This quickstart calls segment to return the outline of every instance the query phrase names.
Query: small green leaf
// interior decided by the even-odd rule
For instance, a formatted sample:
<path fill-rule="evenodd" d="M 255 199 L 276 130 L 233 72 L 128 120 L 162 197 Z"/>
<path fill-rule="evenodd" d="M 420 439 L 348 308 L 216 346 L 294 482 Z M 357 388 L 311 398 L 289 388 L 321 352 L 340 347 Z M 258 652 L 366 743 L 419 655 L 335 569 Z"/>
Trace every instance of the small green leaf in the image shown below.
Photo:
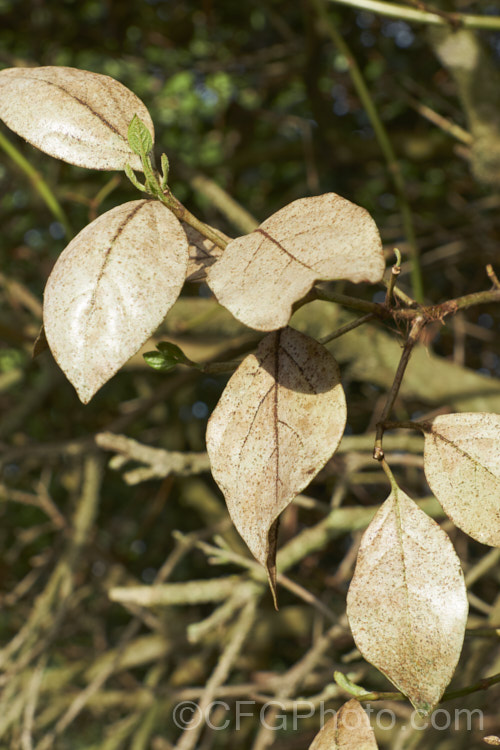
<path fill-rule="evenodd" d="M 131 182 L 136 188 L 142 192 L 146 192 L 145 186 L 141 184 L 135 175 L 130 165 L 125 163 L 124 170 L 126 175 Z"/>
<path fill-rule="evenodd" d="M 143 355 L 147 364 L 154 369 L 164 372 L 174 368 L 178 364 L 183 364 L 196 367 L 200 366 L 192 362 L 182 351 L 177 345 L 169 342 L 160 342 L 157 346 L 158 351 L 154 352 L 148 352 Z"/>
<path fill-rule="evenodd" d="M 190 361 L 178 346 L 170 342 L 160 342 L 157 346 L 158 351 L 167 359 L 174 361 L 176 363 L 192 364 L 191 359 Z"/>
<path fill-rule="evenodd" d="M 370 693 L 366 689 L 352 682 L 346 675 L 339 671 L 334 671 L 334 677 L 335 681 L 339 687 L 343 688 L 348 693 L 358 698 L 360 698 Z"/>
<path fill-rule="evenodd" d="M 167 361 L 161 353 L 156 351 L 151 351 L 143 354 L 144 359 L 149 366 L 154 369 L 160 371 L 168 371 L 172 369 L 176 366 L 177 362 L 173 361 Z"/>
<path fill-rule="evenodd" d="M 164 191 L 168 184 L 169 170 L 169 161 L 167 156 L 164 152 L 161 156 L 161 168 L 162 172 L 161 177 L 161 187 Z"/>
<path fill-rule="evenodd" d="M 135 114 L 128 128 L 128 142 L 133 152 L 143 159 L 149 154 L 153 147 L 153 140 L 149 130 L 141 119 Z"/>

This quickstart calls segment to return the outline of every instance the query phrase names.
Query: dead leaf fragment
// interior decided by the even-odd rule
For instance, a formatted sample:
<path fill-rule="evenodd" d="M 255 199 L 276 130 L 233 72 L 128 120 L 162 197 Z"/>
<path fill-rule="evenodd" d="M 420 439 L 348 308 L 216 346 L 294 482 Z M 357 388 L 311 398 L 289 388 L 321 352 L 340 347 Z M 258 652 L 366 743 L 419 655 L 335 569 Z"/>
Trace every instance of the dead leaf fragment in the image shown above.
<path fill-rule="evenodd" d="M 210 240 L 203 236 L 200 232 L 189 225 L 185 222 L 181 221 L 182 225 L 187 237 L 189 245 L 189 259 L 186 280 L 191 282 L 205 280 L 207 269 L 216 262 L 223 252 L 223 250 Z M 229 242 L 231 239 L 218 230 L 217 231 L 221 237 Z"/>
<path fill-rule="evenodd" d="M 47 282 L 44 301 L 44 326 L 48 343 L 57 362 L 77 391 L 82 402 L 86 403 L 147 340 L 160 324 L 179 294 L 184 281 L 187 264 L 188 248 L 186 236 L 177 218 L 158 201 L 138 200 L 117 207 L 101 216 L 81 231 L 66 248 L 57 261 Z"/>
<path fill-rule="evenodd" d="M 451 520 L 462 530 L 483 544 L 500 547 L 500 415 L 488 413 L 463 413 L 438 416 L 425 432 L 424 472 L 432 491 Z"/>
<path fill-rule="evenodd" d="M 310 745 L 309 750 L 378 750 L 378 746 L 367 714 L 357 699 L 351 699 L 341 707 L 335 715 L 327 721 Z"/>
<path fill-rule="evenodd" d="M 142 171 L 141 159 L 130 149 L 127 137 L 128 127 L 135 114 L 145 123 L 154 140 L 154 128 L 148 110 L 136 95 L 116 80 L 108 76 L 63 66 L 48 66 L 35 68 L 10 68 L 0 71 L 0 117 L 10 129 L 44 152 L 54 157 L 78 166 L 102 170 L 122 170 L 128 162 L 133 170 Z"/>
<path fill-rule="evenodd" d="M 234 524 L 256 558 L 267 569 L 274 594 L 277 519 L 292 499 L 306 487 L 338 447 L 346 423 L 346 406 L 337 363 L 325 348 L 314 340 L 289 327 L 264 337 L 254 354 L 247 356 L 230 379 L 208 423 L 207 446 L 214 478 L 224 494 Z"/>
<path fill-rule="evenodd" d="M 391 493 L 370 524 L 362 539 L 355 571 L 347 596 L 347 613 L 354 639 L 363 656 L 389 678 L 411 701 L 417 710 L 428 714 L 439 701 L 454 672 L 462 648 L 468 609 L 466 591 L 459 560 L 449 539 L 443 530 L 398 488 Z"/>
<path fill-rule="evenodd" d="M 292 305 L 306 294 L 317 280 L 346 279 L 355 282 L 368 281 L 374 283 L 381 280 L 385 267 L 380 236 L 375 223 L 366 210 L 333 193 L 296 200 L 275 213 L 250 234 L 234 239 L 229 243 L 220 259 L 208 270 L 208 284 L 218 299 L 238 320 L 255 329 L 266 331 L 275 330 L 287 325 L 292 313 Z"/>

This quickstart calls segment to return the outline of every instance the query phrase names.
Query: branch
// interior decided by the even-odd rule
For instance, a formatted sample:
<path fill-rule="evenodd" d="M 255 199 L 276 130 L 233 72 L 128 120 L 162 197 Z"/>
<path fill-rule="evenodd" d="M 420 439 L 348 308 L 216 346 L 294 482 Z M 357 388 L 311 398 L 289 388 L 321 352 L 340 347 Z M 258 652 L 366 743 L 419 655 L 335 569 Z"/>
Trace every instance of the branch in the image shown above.
<path fill-rule="evenodd" d="M 247 601 L 243 608 L 231 634 L 230 638 L 227 642 L 216 666 L 209 678 L 204 691 L 198 704 L 198 712 L 194 712 L 192 721 L 185 728 L 183 733 L 176 746 L 178 750 L 195 750 L 200 735 L 204 727 L 204 723 L 198 721 L 198 716 L 205 716 L 207 710 L 214 698 L 219 687 L 223 684 L 233 668 L 255 621 L 257 600 L 255 595 Z"/>
<path fill-rule="evenodd" d="M 387 168 L 394 185 L 396 191 L 404 229 L 410 253 L 411 267 L 411 278 L 414 297 L 419 301 L 423 301 L 423 283 L 418 250 L 413 222 L 412 214 L 406 194 L 406 187 L 402 172 L 387 131 L 359 66 L 351 50 L 329 16 L 324 5 L 324 0 L 310 0 L 320 20 L 320 29 L 331 39 L 346 61 L 351 79 L 372 126 L 379 145 L 387 164 Z"/>
<path fill-rule="evenodd" d="M 377 425 L 376 437 L 373 457 L 377 460 L 381 460 L 385 457 L 382 447 L 382 440 L 386 422 L 393 407 L 401 386 L 402 380 L 413 349 L 419 338 L 420 334 L 426 323 L 425 318 L 420 315 L 415 318 L 401 357 L 395 377 L 379 422 Z"/>
<path fill-rule="evenodd" d="M 50 187 L 45 181 L 41 175 L 29 162 L 15 146 L 4 135 L 0 130 L 0 146 L 11 160 L 23 171 L 30 181 L 57 221 L 61 223 L 65 230 L 68 240 L 72 237 L 73 231 L 66 215 L 55 195 Z"/>
<path fill-rule="evenodd" d="M 95 435 L 95 442 L 101 449 L 113 451 L 117 454 L 110 461 L 111 468 L 118 470 L 130 461 L 136 461 L 144 464 L 144 466 L 125 473 L 124 478 L 128 485 L 134 485 L 146 480 L 159 477 L 164 478 L 170 474 L 174 474 L 184 476 L 198 474 L 208 471 L 210 467 L 209 459 L 206 453 L 184 453 L 156 448 L 145 445 L 123 435 L 117 435 L 111 432 L 104 432 Z"/>
<path fill-rule="evenodd" d="M 173 194 L 168 187 L 166 187 L 160 200 L 171 210 L 178 219 L 185 222 L 219 247 L 224 250 L 228 243 L 222 236 L 211 227 L 203 223 L 182 204 Z"/>
<path fill-rule="evenodd" d="M 258 226 L 259 222 L 228 193 L 211 179 L 199 173 L 187 177 L 193 189 L 198 191 L 210 200 L 213 205 L 239 230 L 244 233 L 251 233 Z"/>
<path fill-rule="evenodd" d="M 446 18 L 441 13 L 408 8 L 407 6 L 381 0 L 330 0 L 330 2 L 352 7 L 358 10 L 363 10 L 402 20 L 433 25 L 448 26 L 452 23 L 466 28 L 475 29 L 500 30 L 500 16 L 484 16 L 458 13 L 448 14 Z"/>
<path fill-rule="evenodd" d="M 236 587 L 242 585 L 242 580 L 240 576 L 233 575 L 229 577 L 203 580 L 194 580 L 176 583 L 166 583 L 148 586 L 113 587 L 108 594 L 111 601 L 127 604 L 131 603 L 143 607 L 149 607 L 194 604 L 221 601 L 232 595 Z"/>

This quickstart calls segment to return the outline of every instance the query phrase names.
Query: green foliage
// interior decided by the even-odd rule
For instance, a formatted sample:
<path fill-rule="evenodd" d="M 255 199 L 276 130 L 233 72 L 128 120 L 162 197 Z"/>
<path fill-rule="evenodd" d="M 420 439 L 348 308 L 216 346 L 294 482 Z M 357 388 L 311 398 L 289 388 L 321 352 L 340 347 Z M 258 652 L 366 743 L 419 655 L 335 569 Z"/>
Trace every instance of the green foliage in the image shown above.
<path fill-rule="evenodd" d="M 147 364 L 154 369 L 167 372 L 172 369 L 178 364 L 186 364 L 193 365 L 193 363 L 189 360 L 178 346 L 169 342 L 159 342 L 157 345 L 157 352 L 146 352 L 143 356 Z"/>

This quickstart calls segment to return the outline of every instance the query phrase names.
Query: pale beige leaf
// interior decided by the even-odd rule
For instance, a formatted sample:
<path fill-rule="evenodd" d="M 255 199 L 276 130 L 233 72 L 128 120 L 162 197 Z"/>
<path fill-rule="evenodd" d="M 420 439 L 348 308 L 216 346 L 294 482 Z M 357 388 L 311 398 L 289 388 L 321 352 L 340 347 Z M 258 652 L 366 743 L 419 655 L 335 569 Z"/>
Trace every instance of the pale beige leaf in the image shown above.
<path fill-rule="evenodd" d="M 57 362 L 76 389 L 82 402 L 87 403 L 95 393 L 147 340 L 160 324 L 181 290 L 186 273 L 188 250 L 187 239 L 178 219 L 158 201 L 138 200 L 117 207 L 101 216 L 81 231 L 70 243 L 58 259 L 47 282 L 44 301 L 44 327 L 48 343 Z"/>
<path fill-rule="evenodd" d="M 230 379 L 208 423 L 207 446 L 214 478 L 224 494 L 233 522 L 257 560 L 267 568 L 273 588 L 275 580 L 275 548 L 278 516 L 295 496 L 303 490 L 336 450 L 344 430 L 346 419 L 345 399 L 336 362 L 321 344 L 290 327 L 265 336 L 254 354 L 247 356 Z"/>
<path fill-rule="evenodd" d="M 229 243 L 220 259 L 208 270 L 208 283 L 220 303 L 228 309 L 238 320 L 255 329 L 267 331 L 281 328 L 287 324 L 292 313 L 292 305 L 309 291 L 316 280 L 345 279 L 355 282 L 368 281 L 374 283 L 381 280 L 384 270 L 384 262 L 381 240 L 375 223 L 366 210 L 333 193 L 296 200 L 274 214 L 250 234 L 237 238 Z"/>
<path fill-rule="evenodd" d="M 181 223 L 183 227 L 187 237 L 189 245 L 189 259 L 186 280 L 191 282 L 196 281 L 203 281 L 206 277 L 206 272 L 209 266 L 213 265 L 222 254 L 223 250 L 210 240 L 203 236 L 199 231 L 182 221 Z M 218 230 L 217 231 L 221 237 L 229 242 L 231 239 Z"/>
<path fill-rule="evenodd" d="M 468 610 L 466 591 L 459 560 L 448 537 L 435 521 L 429 518 L 401 489 L 393 491 L 371 522 L 362 539 L 355 571 L 347 596 L 347 613 L 354 639 L 363 656 L 387 676 L 411 701 L 417 710 L 427 713 L 438 703 L 453 674 L 461 652 Z"/>
<path fill-rule="evenodd" d="M 438 416 L 430 425 L 425 425 L 425 443 L 424 466 L 425 474 L 430 487 L 446 513 L 457 526 L 478 541 L 493 546 L 500 546 L 500 415 L 488 413 L 463 413 Z"/>
<path fill-rule="evenodd" d="M 135 114 L 141 119 L 154 137 L 154 129 L 148 110 L 136 95 L 120 83 L 109 76 L 62 66 L 49 66 L 36 68 L 11 68 L 0 71 L 0 117 L 7 126 L 30 143 L 49 155 L 78 166 L 103 170 L 122 170 L 128 162 L 134 170 L 143 171 L 139 157 L 130 149 L 127 137 L 128 127 Z"/>
<path fill-rule="evenodd" d="M 351 699 L 340 708 L 335 715 L 328 720 L 316 736 L 308 750 L 378 750 L 378 746 L 367 714 L 359 702 L 355 699 Z"/>

